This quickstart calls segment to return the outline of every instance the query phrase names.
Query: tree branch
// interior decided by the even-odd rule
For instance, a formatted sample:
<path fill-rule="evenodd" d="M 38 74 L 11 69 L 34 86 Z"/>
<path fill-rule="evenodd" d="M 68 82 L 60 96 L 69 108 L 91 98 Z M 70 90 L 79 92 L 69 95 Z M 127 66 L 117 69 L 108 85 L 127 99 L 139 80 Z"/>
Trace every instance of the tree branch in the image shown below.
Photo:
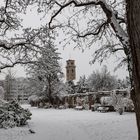
<path fill-rule="evenodd" d="M 37 62 L 35 61 L 17 61 L 15 62 L 11 63 L 13 64 L 5 64 L 5 65 L 0 67 L 0 73 L 2 69 L 11 68 L 15 66 L 15 65 L 22 64 L 22 65 L 29 64 L 33 64 Z"/>
<path fill-rule="evenodd" d="M 82 37 L 82 38 L 92 35 L 94 36 L 99 34 L 104 27 L 105 30 L 105 26 L 108 25 L 108 22 L 105 22 L 103 23 L 99 26 L 98 27 L 95 32 L 90 32 L 83 35 L 79 35 L 78 33 L 78 37 Z"/>
<path fill-rule="evenodd" d="M 87 2 L 80 3 L 76 2 L 78 1 L 72 0 L 71 1 L 63 5 L 56 3 L 56 4 L 60 6 L 60 7 L 56 13 L 52 16 L 49 23 L 49 28 L 54 30 L 55 26 L 51 26 L 53 20 L 57 15 L 61 13 L 61 11 L 72 4 L 74 4 L 75 7 L 90 6 L 95 5 L 99 5 L 105 14 L 107 19 L 107 23 L 110 24 L 110 25 L 115 33 L 115 34 L 122 44 L 125 49 L 124 50 L 127 56 L 128 54 L 128 47 L 129 43 L 128 39 L 128 35 L 123 29 L 120 25 L 121 22 L 125 23 L 125 20 L 122 18 L 118 17 L 118 13 L 112 10 L 110 7 L 105 1 L 101 0 L 95 0 Z M 96 31 L 98 32 L 92 33 L 91 32 L 81 36 L 81 37 L 85 37 L 89 35 L 98 35 L 101 30 L 101 28 L 98 28 L 100 29 Z"/>
<path fill-rule="evenodd" d="M 6 14 L 7 10 L 6 12 L 7 9 L 9 0 L 6 0 L 5 7 L 6 8 L 4 9 Z"/>
<path fill-rule="evenodd" d="M 76 1 L 73 0 L 69 2 L 63 5 L 62 5 L 57 2 L 55 3 L 60 6 L 60 8 L 51 18 L 49 23 L 49 27 L 50 29 L 54 29 L 54 27 L 51 27 L 51 24 L 54 18 L 64 9 L 70 5 L 73 4 L 76 6 L 74 7 L 79 7 L 91 5 L 99 5 L 100 4 L 100 0 L 99 2 L 91 1 L 93 2 L 81 3 L 78 4 Z"/>
<path fill-rule="evenodd" d="M 122 51 L 120 50 L 124 51 L 124 48 L 116 48 L 111 50 L 113 51 L 111 52 L 113 52 Z"/>

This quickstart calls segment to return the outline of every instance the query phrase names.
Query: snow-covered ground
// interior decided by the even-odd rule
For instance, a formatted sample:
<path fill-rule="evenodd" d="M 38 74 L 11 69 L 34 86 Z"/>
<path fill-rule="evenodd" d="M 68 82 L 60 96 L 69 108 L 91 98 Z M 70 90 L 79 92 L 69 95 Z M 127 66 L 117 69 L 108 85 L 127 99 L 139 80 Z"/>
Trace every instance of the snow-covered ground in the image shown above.
<path fill-rule="evenodd" d="M 126 113 L 123 115 L 119 115 L 116 113 L 103 113 L 87 111 L 78 111 L 70 109 L 63 110 L 47 109 L 43 109 L 33 108 L 29 107 L 33 115 L 31 121 L 29 121 L 29 125 L 24 127 L 8 129 L 7 130 L 1 129 L 0 130 L 0 140 L 137 140 L 137 133 L 134 113 Z M 31 134 L 28 129 L 31 129 L 35 131 L 35 133 Z"/>

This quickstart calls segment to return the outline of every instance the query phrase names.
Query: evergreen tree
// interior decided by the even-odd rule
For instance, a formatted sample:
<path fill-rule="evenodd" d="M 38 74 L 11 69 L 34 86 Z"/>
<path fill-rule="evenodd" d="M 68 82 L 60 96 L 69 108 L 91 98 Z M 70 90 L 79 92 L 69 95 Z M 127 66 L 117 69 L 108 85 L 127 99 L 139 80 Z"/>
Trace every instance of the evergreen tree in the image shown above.
<path fill-rule="evenodd" d="M 68 94 L 74 94 L 75 92 L 75 86 L 73 81 L 68 81 L 64 84 L 66 84 L 66 90 Z"/>
<path fill-rule="evenodd" d="M 50 43 L 46 45 L 44 43 L 44 47 L 41 48 L 40 53 L 37 57 L 35 61 L 35 63 L 28 65 L 27 70 L 30 77 L 30 79 L 34 79 L 35 80 L 37 85 L 40 85 L 40 95 L 41 93 L 46 96 L 47 96 L 52 104 L 53 104 L 53 99 L 56 94 L 55 95 L 53 94 L 58 92 L 56 92 L 56 88 L 60 82 L 60 79 L 62 75 L 61 69 L 58 61 L 60 60 L 59 54 L 57 53 L 57 49 L 55 49 L 54 44 L 53 46 L 52 42 L 48 42 Z M 37 86 L 33 88 L 35 88 L 35 89 L 39 86 Z M 39 89 L 35 90 L 38 91 L 38 90 Z"/>
<path fill-rule="evenodd" d="M 77 81 L 76 90 L 77 92 L 82 93 L 88 89 L 86 88 L 88 88 L 86 79 L 85 74 L 84 76 L 80 76 L 78 83 Z"/>

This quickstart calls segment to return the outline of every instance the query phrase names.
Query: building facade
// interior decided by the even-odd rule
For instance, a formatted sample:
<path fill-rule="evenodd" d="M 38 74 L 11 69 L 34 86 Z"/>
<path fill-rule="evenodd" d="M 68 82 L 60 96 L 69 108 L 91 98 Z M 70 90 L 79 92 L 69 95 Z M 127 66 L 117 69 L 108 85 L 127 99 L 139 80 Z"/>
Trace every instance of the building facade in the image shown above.
<path fill-rule="evenodd" d="M 25 78 L 11 78 L 7 77 L 5 80 L 5 86 L 4 84 L 5 94 L 5 100 L 9 100 L 7 101 L 15 99 L 21 102 L 27 101 L 29 96 L 30 96 L 28 92 L 27 93 L 26 89 L 28 82 L 29 81 Z"/>
<path fill-rule="evenodd" d="M 67 81 L 71 81 L 76 79 L 76 71 L 75 60 L 67 60 L 66 63 L 66 79 Z"/>

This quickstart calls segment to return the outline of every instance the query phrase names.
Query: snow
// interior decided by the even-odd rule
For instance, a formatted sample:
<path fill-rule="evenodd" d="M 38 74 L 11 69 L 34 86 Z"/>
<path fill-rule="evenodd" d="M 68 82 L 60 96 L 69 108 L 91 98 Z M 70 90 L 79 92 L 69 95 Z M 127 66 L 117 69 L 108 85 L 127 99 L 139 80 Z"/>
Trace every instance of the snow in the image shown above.
<path fill-rule="evenodd" d="M 79 111 L 72 109 L 40 109 L 33 107 L 25 106 L 23 107 L 28 107 L 31 111 L 33 115 L 31 120 L 29 121 L 29 125 L 23 127 L 8 129 L 0 129 L 0 140 L 94 140 L 136 140 L 137 138 L 137 132 L 135 118 L 135 114 L 133 113 L 124 113 L 124 115 L 120 115 L 114 112 L 108 113 L 102 113 L 89 111 L 85 110 Z M 31 134 L 28 129 L 30 129 L 36 132 L 32 134 Z"/>

